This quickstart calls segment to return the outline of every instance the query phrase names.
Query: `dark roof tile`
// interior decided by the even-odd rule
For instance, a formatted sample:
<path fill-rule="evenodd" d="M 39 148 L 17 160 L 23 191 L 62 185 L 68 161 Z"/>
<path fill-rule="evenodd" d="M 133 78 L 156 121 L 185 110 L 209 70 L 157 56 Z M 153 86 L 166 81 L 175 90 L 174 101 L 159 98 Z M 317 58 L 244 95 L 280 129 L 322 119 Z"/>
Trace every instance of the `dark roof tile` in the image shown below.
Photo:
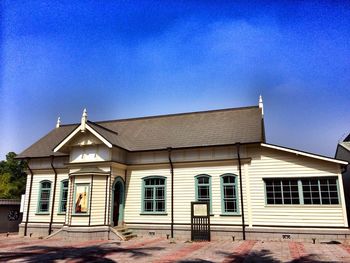
<path fill-rule="evenodd" d="M 237 142 L 243 143 L 258 142 L 264 141 L 263 134 L 264 135 L 261 109 L 256 106 L 250 107 L 198 112 L 157 116 L 109 121 L 95 122 L 87 122 L 90 126 L 112 144 L 131 151 L 136 151 L 162 149 L 170 147 L 175 148 L 206 146 L 233 144 Z M 57 145 L 70 133 L 76 128 L 78 124 L 62 126 L 54 130 L 20 154 L 19 157 L 25 157 L 46 156 L 54 154 L 52 150 Z"/>

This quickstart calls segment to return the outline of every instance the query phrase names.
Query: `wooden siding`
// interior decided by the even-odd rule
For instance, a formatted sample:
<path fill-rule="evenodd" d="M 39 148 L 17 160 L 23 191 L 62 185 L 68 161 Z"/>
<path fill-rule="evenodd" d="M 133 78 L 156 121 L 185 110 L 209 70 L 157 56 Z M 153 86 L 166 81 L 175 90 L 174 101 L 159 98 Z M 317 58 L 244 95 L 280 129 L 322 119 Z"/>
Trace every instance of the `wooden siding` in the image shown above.
<path fill-rule="evenodd" d="M 124 219 L 127 222 L 138 222 L 151 223 L 155 222 L 160 223 L 170 223 L 171 203 L 171 186 L 170 169 L 147 169 L 145 170 L 134 170 L 130 171 L 127 177 L 126 184 L 127 184 L 126 191 L 126 199 Z M 142 189 L 142 178 L 143 178 L 149 176 L 162 176 L 167 178 L 166 193 L 166 209 L 167 215 L 140 215 L 141 211 Z"/>
<path fill-rule="evenodd" d="M 90 224 L 93 225 L 103 225 L 104 223 L 105 209 L 105 194 L 106 176 L 104 175 L 94 175 L 92 193 L 90 197 L 91 199 L 92 197 L 91 208 L 91 220 Z M 90 188 L 91 190 L 91 186 L 90 184 Z"/>
<path fill-rule="evenodd" d="M 252 214 L 251 225 L 294 226 L 309 227 L 315 226 L 326 227 L 343 227 L 347 226 L 342 187 L 342 182 L 339 165 L 333 163 L 327 162 L 270 149 L 254 148 L 249 152 L 253 159 L 249 167 L 249 171 L 251 210 Z M 340 205 L 265 205 L 265 187 L 263 178 L 292 178 L 315 177 L 334 176 L 339 180 Z"/>
<path fill-rule="evenodd" d="M 127 194 L 125 214 L 125 222 L 138 222 L 149 223 L 153 222 L 162 223 L 171 223 L 171 178 L 170 169 L 158 169 L 136 170 L 131 171 L 127 179 Z M 237 166 L 230 165 L 222 166 L 205 166 L 205 164 L 201 167 L 188 167 L 174 168 L 174 223 L 190 223 L 191 217 L 191 209 L 190 205 L 191 201 L 195 201 L 195 176 L 202 174 L 207 174 L 211 176 L 212 211 L 211 222 L 215 224 L 241 224 L 241 215 L 222 216 L 221 197 L 221 191 L 220 176 L 227 173 L 232 173 L 237 175 L 237 183 L 239 184 L 238 170 Z M 148 176 L 163 176 L 167 178 L 166 201 L 166 211 L 167 215 L 141 215 L 142 189 L 142 178 Z M 243 177 L 243 191 L 246 192 L 246 184 Z M 247 210 L 247 201 L 244 199 L 244 209 Z M 240 211 L 240 200 L 238 204 Z"/>
<path fill-rule="evenodd" d="M 203 165 L 202 167 L 198 167 L 174 168 L 174 223 L 190 223 L 191 217 L 191 201 L 195 201 L 195 192 L 196 180 L 195 176 L 202 174 L 206 174 L 211 176 L 211 196 L 212 208 L 211 223 L 216 224 L 241 224 L 241 215 L 222 216 L 221 187 L 221 181 L 220 176 L 227 173 L 231 173 L 237 175 L 237 182 L 239 186 L 239 176 L 237 167 L 232 165 L 222 166 L 209 166 L 207 167 Z M 245 191 L 245 187 L 244 178 L 243 179 L 243 191 Z M 240 211 L 240 195 L 239 197 L 238 206 Z M 247 208 L 247 204 L 245 200 L 245 211 Z"/>
<path fill-rule="evenodd" d="M 53 173 L 45 172 L 35 173 L 34 170 L 31 201 L 29 213 L 29 222 L 45 222 L 50 223 L 51 212 L 53 201 L 53 197 L 54 189 L 53 191 L 54 183 L 54 177 L 55 177 Z M 44 180 L 48 180 L 51 181 L 50 203 L 49 208 L 49 212 L 44 214 L 37 213 L 38 203 L 39 198 L 40 182 Z M 58 214 L 59 209 L 60 191 L 61 181 L 68 178 L 68 174 L 62 173 L 57 174 L 57 185 L 55 197 L 54 211 L 53 222 L 58 223 L 64 223 L 65 219 L 65 215 L 61 214 Z M 27 220 L 26 219 L 28 200 L 29 194 L 30 178 L 30 174 L 27 177 L 27 186 L 26 184 L 27 193 L 25 199 L 25 205 L 23 215 L 23 221 Z"/>

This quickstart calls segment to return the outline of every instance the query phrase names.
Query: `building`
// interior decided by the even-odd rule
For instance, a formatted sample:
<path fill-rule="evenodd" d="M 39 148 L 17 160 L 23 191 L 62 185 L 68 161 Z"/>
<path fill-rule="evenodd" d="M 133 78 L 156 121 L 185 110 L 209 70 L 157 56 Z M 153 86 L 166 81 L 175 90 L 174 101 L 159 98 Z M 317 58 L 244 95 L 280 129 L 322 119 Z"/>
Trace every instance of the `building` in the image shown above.
<path fill-rule="evenodd" d="M 348 223 L 350 219 L 350 169 L 349 165 L 346 165 L 342 171 L 343 176 L 341 177 L 343 178 L 344 192 L 346 204 Z M 350 162 L 350 133 L 343 141 L 338 143 L 335 155 L 335 158 L 349 162 Z"/>
<path fill-rule="evenodd" d="M 258 106 L 118 120 L 93 122 L 88 120 L 85 109 L 80 124 L 61 125 L 59 119 L 55 129 L 18 155 L 28 160 L 28 174 L 24 214 L 20 229 L 21 235 L 46 236 L 50 234 L 70 238 L 125 238 L 117 227 L 126 226 L 138 235 L 157 235 L 183 239 L 293 239 L 342 240 L 349 235 L 341 171 L 348 162 L 270 144 L 265 141 L 263 103 L 261 97 Z"/>

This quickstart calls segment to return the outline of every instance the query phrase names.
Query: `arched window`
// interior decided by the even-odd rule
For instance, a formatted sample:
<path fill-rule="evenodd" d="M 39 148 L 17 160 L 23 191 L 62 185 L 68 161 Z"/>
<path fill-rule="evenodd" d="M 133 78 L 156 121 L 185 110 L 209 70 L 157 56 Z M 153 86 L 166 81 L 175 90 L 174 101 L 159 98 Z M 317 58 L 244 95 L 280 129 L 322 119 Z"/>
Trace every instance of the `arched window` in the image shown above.
<path fill-rule="evenodd" d="M 67 179 L 62 181 L 61 182 L 61 191 L 60 196 L 59 209 L 59 213 L 66 213 L 67 202 L 68 192 L 68 184 L 69 184 Z"/>
<path fill-rule="evenodd" d="M 51 186 L 51 182 L 49 181 L 42 181 L 41 183 L 40 181 L 40 186 L 38 200 L 38 213 L 49 213 L 50 200 Z"/>
<path fill-rule="evenodd" d="M 208 202 L 209 204 L 210 210 L 211 212 L 211 177 L 208 175 L 202 174 L 204 175 L 197 175 L 196 178 L 196 200 L 199 201 L 204 202 Z"/>
<path fill-rule="evenodd" d="M 237 176 L 233 174 L 225 174 L 221 176 L 221 185 L 222 207 L 222 213 L 225 214 L 238 214 L 239 212 L 238 200 L 237 185 Z"/>
<path fill-rule="evenodd" d="M 157 176 L 155 177 L 149 177 L 143 178 L 143 193 L 142 198 L 143 196 L 142 205 L 142 212 L 145 213 L 165 213 L 166 209 L 166 178 Z"/>

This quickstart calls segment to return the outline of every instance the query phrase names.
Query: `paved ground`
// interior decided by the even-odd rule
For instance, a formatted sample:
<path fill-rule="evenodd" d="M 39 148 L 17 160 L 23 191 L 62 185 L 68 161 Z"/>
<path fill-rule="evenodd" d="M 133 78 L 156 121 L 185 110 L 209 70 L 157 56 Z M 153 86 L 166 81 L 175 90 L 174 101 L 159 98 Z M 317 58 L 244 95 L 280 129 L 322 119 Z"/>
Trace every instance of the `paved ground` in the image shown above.
<path fill-rule="evenodd" d="M 293 242 L 272 242 L 250 241 L 224 242 L 208 242 L 192 243 L 178 242 L 171 244 L 169 240 L 158 238 L 149 238 L 135 239 L 127 242 L 109 241 L 103 241 L 99 240 L 82 242 L 69 242 L 56 239 L 45 240 L 32 238 L 20 238 L 16 236 L 0 236 L 0 261 L 3 262 L 153 262 L 157 263 L 172 262 L 203 262 L 224 262 L 224 263 L 235 262 L 350 262 L 350 246 L 339 244 L 317 244 Z"/>

